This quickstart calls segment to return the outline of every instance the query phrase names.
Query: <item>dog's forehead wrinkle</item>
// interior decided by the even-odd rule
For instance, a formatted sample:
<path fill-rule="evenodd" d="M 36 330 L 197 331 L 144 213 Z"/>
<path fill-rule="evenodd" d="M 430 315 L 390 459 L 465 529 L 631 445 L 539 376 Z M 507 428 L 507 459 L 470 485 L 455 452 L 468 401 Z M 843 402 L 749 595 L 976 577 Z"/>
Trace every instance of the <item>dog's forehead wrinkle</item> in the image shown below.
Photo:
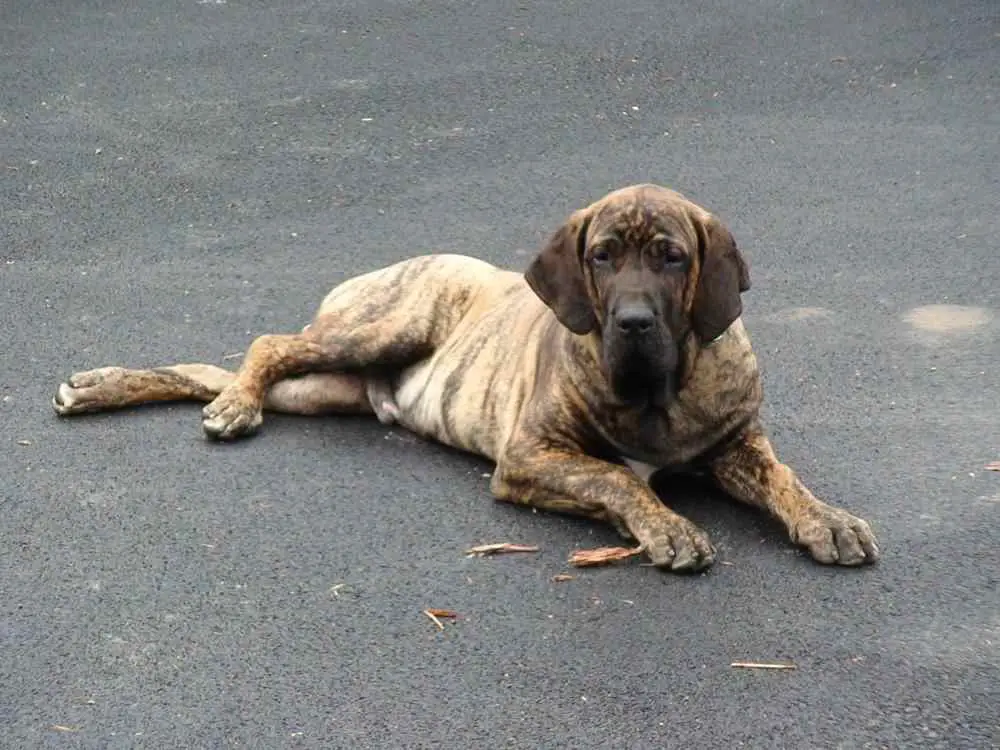
<path fill-rule="evenodd" d="M 590 238 L 592 242 L 599 242 L 613 237 L 627 246 L 644 246 L 657 237 L 675 240 L 689 239 L 689 220 L 677 204 L 670 202 L 644 200 L 639 196 L 631 196 L 626 200 L 612 201 L 601 207 L 597 212 L 590 228 Z"/>

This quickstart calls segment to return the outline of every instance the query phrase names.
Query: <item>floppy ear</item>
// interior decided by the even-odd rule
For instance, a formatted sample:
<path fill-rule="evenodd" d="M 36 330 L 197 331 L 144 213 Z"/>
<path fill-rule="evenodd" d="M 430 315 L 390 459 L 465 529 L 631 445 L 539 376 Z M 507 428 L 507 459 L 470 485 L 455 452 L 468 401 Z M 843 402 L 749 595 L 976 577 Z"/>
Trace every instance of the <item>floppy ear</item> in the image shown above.
<path fill-rule="evenodd" d="M 741 293 L 750 289 L 749 269 L 745 260 L 739 251 L 732 235 L 715 216 L 703 221 L 696 221 L 701 249 L 701 267 L 692 307 L 692 326 L 702 342 L 710 342 L 722 334 L 742 313 Z"/>
<path fill-rule="evenodd" d="M 525 273 L 525 279 L 537 296 L 553 311 L 560 322 L 574 333 L 581 335 L 588 333 L 597 326 L 597 321 L 587 289 L 582 263 L 586 233 L 590 217 L 578 211 L 554 234 L 545 248 L 538 254 Z"/>

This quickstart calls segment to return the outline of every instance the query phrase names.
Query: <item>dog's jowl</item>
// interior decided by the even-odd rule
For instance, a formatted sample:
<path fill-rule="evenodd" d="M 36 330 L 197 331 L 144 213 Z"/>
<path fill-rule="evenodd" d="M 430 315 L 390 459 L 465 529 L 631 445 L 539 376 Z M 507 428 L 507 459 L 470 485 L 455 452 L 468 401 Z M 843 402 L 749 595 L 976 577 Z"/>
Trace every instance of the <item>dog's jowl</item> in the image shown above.
<path fill-rule="evenodd" d="M 606 521 L 638 542 L 653 564 L 678 571 L 700 570 L 713 562 L 716 552 L 705 532 L 664 505 L 626 461 L 707 474 L 735 499 L 765 509 L 784 524 L 790 536 L 819 562 L 855 565 L 874 562 L 880 552 L 867 522 L 815 498 L 790 468 L 778 460 L 758 420 L 762 394 L 757 362 L 741 319 L 741 294 L 750 288 L 749 270 L 729 231 L 712 214 L 672 190 L 640 184 L 616 191 L 569 216 L 522 275 L 458 254 L 420 256 L 346 281 L 330 292 L 303 333 L 257 337 L 237 373 L 207 364 L 182 364 L 146 370 L 107 367 L 75 374 L 59 387 L 52 405 L 61 416 L 167 400 L 204 400 L 203 429 L 210 438 L 229 441 L 257 430 L 265 410 L 302 414 L 370 413 L 431 439 L 487 457 L 497 464 L 490 487 L 497 499 Z"/>

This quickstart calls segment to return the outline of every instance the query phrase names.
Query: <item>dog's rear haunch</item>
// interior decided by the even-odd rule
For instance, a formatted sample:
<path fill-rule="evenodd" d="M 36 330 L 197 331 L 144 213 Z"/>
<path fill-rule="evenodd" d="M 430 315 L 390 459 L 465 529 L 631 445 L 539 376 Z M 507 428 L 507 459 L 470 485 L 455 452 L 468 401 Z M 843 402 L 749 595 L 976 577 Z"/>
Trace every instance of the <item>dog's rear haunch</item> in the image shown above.
<path fill-rule="evenodd" d="M 75 374 L 59 387 L 52 405 L 61 416 L 167 400 L 205 400 L 203 427 L 208 437 L 228 441 L 256 431 L 266 410 L 298 414 L 371 413 L 428 438 L 487 457 L 496 463 L 490 489 L 499 500 L 606 521 L 637 542 L 653 564 L 677 571 L 703 570 L 717 554 L 705 532 L 664 505 L 649 487 L 639 466 L 697 470 L 710 476 L 733 498 L 769 511 L 817 561 L 851 566 L 874 562 L 880 551 L 867 522 L 816 499 L 790 468 L 778 460 L 760 424 L 761 385 L 757 362 L 741 319 L 741 296 L 750 286 L 749 270 L 729 231 L 712 214 L 677 193 L 651 184 L 617 190 L 571 215 L 522 275 L 459 255 L 424 255 L 348 280 L 331 291 L 303 333 L 261 336 L 251 344 L 237 373 L 207 364 L 181 364 L 144 371 L 110 367 Z"/>

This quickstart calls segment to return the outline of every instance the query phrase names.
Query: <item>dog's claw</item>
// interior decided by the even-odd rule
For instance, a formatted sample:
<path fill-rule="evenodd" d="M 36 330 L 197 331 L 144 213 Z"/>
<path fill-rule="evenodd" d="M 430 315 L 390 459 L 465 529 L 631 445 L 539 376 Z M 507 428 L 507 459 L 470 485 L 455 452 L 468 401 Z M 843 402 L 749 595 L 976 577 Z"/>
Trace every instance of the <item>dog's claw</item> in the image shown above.
<path fill-rule="evenodd" d="M 241 390 L 228 388 L 203 409 L 203 429 L 207 437 L 214 440 L 225 441 L 231 440 L 254 433 L 262 422 L 262 410 L 260 405 Z"/>

